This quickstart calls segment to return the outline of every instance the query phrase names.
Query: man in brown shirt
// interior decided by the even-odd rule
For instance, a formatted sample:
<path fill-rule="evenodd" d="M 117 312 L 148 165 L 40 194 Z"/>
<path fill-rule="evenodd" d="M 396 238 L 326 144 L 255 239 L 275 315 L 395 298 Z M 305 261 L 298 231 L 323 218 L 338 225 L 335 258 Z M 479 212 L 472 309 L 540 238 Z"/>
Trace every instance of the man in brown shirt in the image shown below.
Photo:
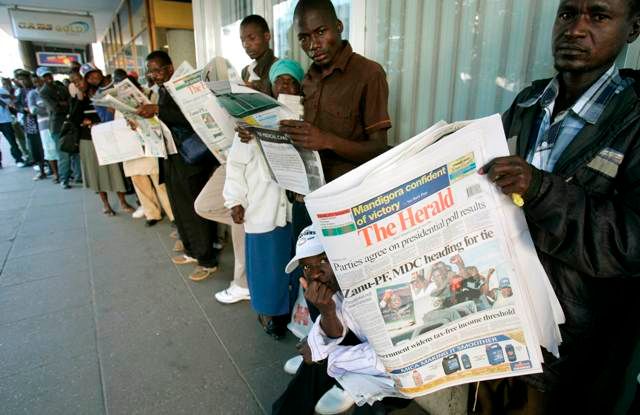
<path fill-rule="evenodd" d="M 326 182 L 331 181 L 385 151 L 386 147 L 387 131 L 392 125 L 387 111 L 388 89 L 385 72 L 380 65 L 354 52 L 348 42 L 342 39 L 343 24 L 337 17 L 332 4 L 327 0 L 302 0 L 297 4 L 294 14 L 294 21 L 297 26 L 299 42 L 302 48 L 313 61 L 303 81 L 304 107 L 304 121 L 281 121 L 281 130 L 291 135 L 295 143 L 305 148 L 320 151 Z"/>
<path fill-rule="evenodd" d="M 251 88 L 269 95 L 273 95 L 269 78 L 269 71 L 272 65 L 277 59 L 269 45 L 271 38 L 271 34 L 268 26 L 264 18 L 258 15 L 250 15 L 243 19 L 240 26 L 240 36 L 243 47 L 248 56 L 254 60 L 251 64 L 247 65 L 242 71 L 241 76 L 244 82 Z"/>

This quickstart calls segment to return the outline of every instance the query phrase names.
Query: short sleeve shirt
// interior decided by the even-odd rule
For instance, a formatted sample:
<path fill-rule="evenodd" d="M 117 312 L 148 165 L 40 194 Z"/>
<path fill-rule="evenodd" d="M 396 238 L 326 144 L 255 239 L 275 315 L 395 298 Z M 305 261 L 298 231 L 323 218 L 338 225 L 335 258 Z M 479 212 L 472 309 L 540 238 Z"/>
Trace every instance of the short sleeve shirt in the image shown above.
<path fill-rule="evenodd" d="M 254 65 L 253 72 L 261 79 L 257 80 L 249 81 L 250 75 L 250 65 L 246 66 L 242 71 L 241 76 L 244 82 L 250 84 L 253 89 L 271 96 L 273 96 L 272 87 L 269 77 L 269 72 L 274 62 L 278 60 L 271 49 L 268 49 L 260 58 L 253 62 Z"/>
<path fill-rule="evenodd" d="M 314 64 L 309 69 L 303 81 L 304 107 L 304 119 L 322 130 L 348 140 L 359 141 L 368 140 L 371 133 L 391 128 L 391 123 L 387 108 L 388 95 L 389 91 L 385 71 L 379 64 L 353 52 L 352 48 L 348 42 L 344 40 L 344 45 L 330 71 L 323 76 L 321 69 Z M 326 181 L 328 182 L 357 167 L 359 163 L 342 158 L 330 150 L 320 151 Z"/>

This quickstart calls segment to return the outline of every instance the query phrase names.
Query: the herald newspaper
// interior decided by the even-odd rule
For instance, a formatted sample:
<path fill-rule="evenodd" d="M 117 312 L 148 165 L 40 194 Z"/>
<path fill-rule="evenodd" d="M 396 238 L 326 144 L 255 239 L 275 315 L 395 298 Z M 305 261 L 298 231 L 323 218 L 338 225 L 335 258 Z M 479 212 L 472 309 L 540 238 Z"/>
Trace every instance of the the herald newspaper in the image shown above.
<path fill-rule="evenodd" d="M 340 285 L 347 310 L 363 330 L 395 385 L 396 391 L 408 397 L 423 395 L 457 384 L 541 372 L 541 345 L 556 355 L 561 340 L 558 328 L 564 317 L 543 268 L 538 259 L 521 209 L 476 171 L 495 157 L 509 155 L 500 119 L 498 115 L 474 121 L 452 124 L 440 123 L 307 196 L 306 204 Z"/>

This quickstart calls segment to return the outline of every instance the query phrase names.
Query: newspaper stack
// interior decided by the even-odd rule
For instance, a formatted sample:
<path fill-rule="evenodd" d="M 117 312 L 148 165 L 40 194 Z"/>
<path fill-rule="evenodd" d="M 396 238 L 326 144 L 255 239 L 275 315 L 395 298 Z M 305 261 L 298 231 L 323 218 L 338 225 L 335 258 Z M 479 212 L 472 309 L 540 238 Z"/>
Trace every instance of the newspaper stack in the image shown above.
<path fill-rule="evenodd" d="M 394 391 L 408 397 L 420 396 L 458 384 L 541 372 L 541 346 L 557 356 L 561 339 L 558 327 L 564 320 L 562 310 L 536 254 L 523 213 L 477 170 L 495 157 L 509 155 L 499 114 L 475 121 L 450 124 L 442 122 L 308 195 L 305 201 L 339 282 L 347 309 L 362 329 L 389 374 Z M 346 375 L 338 380 L 360 402 L 370 402 L 389 394 Z"/>

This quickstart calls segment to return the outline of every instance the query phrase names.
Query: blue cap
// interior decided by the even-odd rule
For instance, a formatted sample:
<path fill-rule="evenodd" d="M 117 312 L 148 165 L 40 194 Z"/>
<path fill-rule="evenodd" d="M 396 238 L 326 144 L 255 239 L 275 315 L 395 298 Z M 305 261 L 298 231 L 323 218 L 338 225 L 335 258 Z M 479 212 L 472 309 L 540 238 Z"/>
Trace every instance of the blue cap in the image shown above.
<path fill-rule="evenodd" d="M 39 67 L 36 69 L 36 73 L 38 77 L 42 77 L 46 75 L 47 74 L 52 74 L 52 72 L 50 68 L 46 67 Z"/>
<path fill-rule="evenodd" d="M 304 71 L 301 66 L 297 61 L 285 59 L 281 59 L 273 63 L 270 69 L 269 74 L 270 83 L 274 84 L 277 78 L 282 75 L 289 75 L 295 79 L 300 85 L 304 76 Z"/>
<path fill-rule="evenodd" d="M 90 73 L 96 71 L 101 71 L 94 64 L 90 63 L 86 63 L 82 65 L 81 64 L 80 71 L 79 69 L 81 76 L 85 77 Z"/>
<path fill-rule="evenodd" d="M 506 288 L 511 288 L 509 279 L 505 277 L 506 278 L 501 278 L 499 281 L 499 289 Z"/>

